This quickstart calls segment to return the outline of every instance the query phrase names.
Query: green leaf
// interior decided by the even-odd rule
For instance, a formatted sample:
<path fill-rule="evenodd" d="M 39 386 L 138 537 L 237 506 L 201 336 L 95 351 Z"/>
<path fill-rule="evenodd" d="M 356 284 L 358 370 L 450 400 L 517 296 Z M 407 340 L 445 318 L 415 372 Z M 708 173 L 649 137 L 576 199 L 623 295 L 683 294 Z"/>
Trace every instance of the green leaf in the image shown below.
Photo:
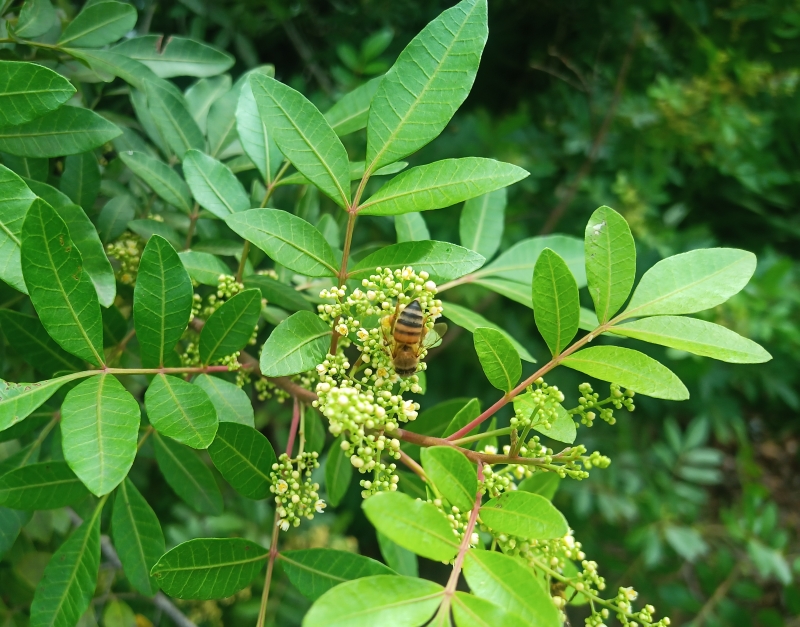
<path fill-rule="evenodd" d="M 16 173 L 31 187 L 29 181 L 41 182 L 46 181 L 50 174 L 50 168 L 49 159 L 43 158 L 36 158 L 20 157 L 7 154 L 2 154 L 3 161 L 7 167 Z"/>
<path fill-rule="evenodd" d="M 81 370 L 84 362 L 63 350 L 46 332 L 40 321 L 35 317 L 6 309 L 0 309 L 0 327 L 3 331 L 8 342 L 26 362 L 48 377 L 52 377 L 57 372 L 66 370 L 71 371 Z"/>
<path fill-rule="evenodd" d="M 545 498 L 551 501 L 558 489 L 561 479 L 555 472 L 538 472 L 518 483 L 518 490 L 540 495 Z"/>
<path fill-rule="evenodd" d="M 525 348 L 505 331 L 493 323 L 489 321 L 473 311 L 464 307 L 449 302 L 443 305 L 443 315 L 454 323 L 470 332 L 474 332 L 477 328 L 482 327 L 495 329 L 505 336 L 515 349 L 521 358 L 531 363 L 535 363 L 536 361 Z"/>
<path fill-rule="evenodd" d="M 252 405 L 248 396 L 241 388 L 220 378 L 202 374 L 194 379 L 193 383 L 204 390 L 208 395 L 217 412 L 218 421 L 242 424 L 247 426 L 254 427 L 254 413 Z"/>
<path fill-rule="evenodd" d="M 237 139 L 236 124 L 236 109 L 242 86 L 247 80 L 249 72 L 241 75 L 228 92 L 220 97 L 211 105 L 206 122 L 209 148 L 208 154 L 213 157 L 222 157 L 228 147 Z"/>
<path fill-rule="evenodd" d="M 49 0 L 26 0 L 22 6 L 14 33 L 18 37 L 30 39 L 38 37 L 48 32 L 52 27 L 57 16 L 54 8 Z"/>
<path fill-rule="evenodd" d="M 693 318 L 674 316 L 657 316 L 636 320 L 629 323 L 613 327 L 613 333 L 732 363 L 761 363 L 771 360 L 771 355 L 758 344 L 722 326 L 709 322 Z"/>
<path fill-rule="evenodd" d="M 418 150 L 439 135 L 467 96 L 474 82 L 482 51 L 488 36 L 486 0 L 465 0 L 445 11 L 425 27 L 406 47 L 381 82 L 371 104 L 367 132 L 367 160 L 372 170 L 400 159 Z"/>
<path fill-rule="evenodd" d="M 604 324 L 620 309 L 627 299 L 634 284 L 636 271 L 636 250 L 634 240 L 626 220 L 618 213 L 609 207 L 603 205 L 592 214 L 585 231 L 585 246 L 586 272 L 589 292 L 593 300 L 599 321 Z"/>
<path fill-rule="evenodd" d="M 534 268 L 542 251 L 547 247 L 557 253 L 564 260 L 571 271 L 579 287 L 586 285 L 586 277 L 584 259 L 584 244 L 582 240 L 574 237 L 563 235 L 549 235 L 525 239 L 519 242 L 498 256 L 494 261 L 475 273 L 476 278 L 480 278 L 492 276 L 518 282 L 529 286 Z"/>
<path fill-rule="evenodd" d="M 265 436 L 252 427 L 230 422 L 222 422 L 219 426 L 215 439 L 209 447 L 209 453 L 215 466 L 236 491 L 246 497 L 254 499 L 264 499 L 269 496 L 271 482 L 269 476 L 273 465 L 277 460 L 272 446 Z"/>
<path fill-rule="evenodd" d="M 205 138 L 187 108 L 183 96 L 171 84 L 161 80 L 145 81 L 144 87 L 149 111 L 155 124 L 169 147 L 181 160 L 185 153 L 191 149 L 203 150 L 205 146 Z"/>
<path fill-rule="evenodd" d="M 307 311 L 298 311 L 282 321 L 273 331 L 263 346 L 260 361 L 261 373 L 268 377 L 285 376 L 304 372 L 314 368 L 325 359 L 330 343 L 331 328 L 316 315 Z"/>
<path fill-rule="evenodd" d="M 159 196 L 168 203 L 188 214 L 192 212 L 192 199 L 189 187 L 186 183 L 170 166 L 151 156 L 141 152 L 128 151 L 119 153 L 119 158 Z"/>
<path fill-rule="evenodd" d="M 93 211 L 93 207 L 99 192 L 101 179 L 97 161 L 93 152 L 89 151 L 82 154 L 66 156 L 64 170 L 59 183 L 61 191 L 75 204 L 81 206 L 84 210 Z"/>
<path fill-rule="evenodd" d="M 563 349 L 567 347 L 578 331 L 580 312 L 579 296 L 577 284 L 565 261 L 555 252 L 546 247 L 538 258 L 534 271 L 532 286 L 532 294 L 535 322 L 543 338 L 554 356 L 560 354 Z"/>
<path fill-rule="evenodd" d="M 87 489 L 65 462 L 49 461 L 21 467 L 0 476 L 0 505 L 13 509 L 24 510 L 40 510 L 53 509 L 76 504 L 88 495 Z"/>
<path fill-rule="evenodd" d="M 461 512 L 469 512 L 473 507 L 478 487 L 476 470 L 466 457 L 460 451 L 448 446 L 436 446 L 422 449 L 421 456 L 423 467 L 428 478 L 443 497 L 447 499 L 451 505 L 457 506 Z"/>
<path fill-rule="evenodd" d="M 250 158 L 256 166 L 267 184 L 272 183 L 273 179 L 283 160 L 283 156 L 274 140 L 272 139 L 267 126 L 260 116 L 257 104 L 249 81 L 245 81 L 242 86 L 236 110 L 236 122 L 237 132 L 244 151 Z"/>
<path fill-rule="evenodd" d="M 455 415 L 445 430 L 441 437 L 447 437 L 458 431 L 480 415 L 481 411 L 480 406 L 480 402 L 476 397 L 468 401 Z M 475 432 L 473 429 L 470 433 Z"/>
<path fill-rule="evenodd" d="M 23 279 L 20 255 L 21 236 L 24 219 L 28 210 L 36 196 L 19 176 L 4 166 L 0 165 L 0 278 L 14 288 L 26 294 L 28 293 Z"/>
<path fill-rule="evenodd" d="M 450 206 L 471 198 L 503 188 L 528 176 L 526 171 L 514 165 L 484 158 L 468 157 L 459 159 L 447 159 L 409 169 L 395 177 L 359 206 L 359 215 L 392 215 L 437 209 Z"/>
<path fill-rule="evenodd" d="M 480 510 L 480 519 L 497 533 L 505 533 L 532 540 L 551 540 L 565 536 L 568 532 L 569 527 L 563 515 L 545 497 L 529 492 L 518 490 L 504 493 L 483 505 Z"/>
<path fill-rule="evenodd" d="M 208 77 L 220 74 L 234 65 L 234 57 L 207 44 L 183 37 L 170 36 L 165 39 L 163 35 L 146 35 L 125 40 L 113 47 L 113 52 L 132 58 L 148 67 L 160 78 L 169 78 L 179 76 Z"/>
<path fill-rule="evenodd" d="M 0 61 L 0 127 L 23 124 L 59 107 L 71 97 L 76 91 L 72 84 L 57 72 L 38 64 L 16 61 Z"/>
<path fill-rule="evenodd" d="M 343 136 L 362 129 L 366 127 L 371 103 L 383 77 L 377 77 L 363 84 L 341 97 L 323 116 L 337 135 Z"/>
<path fill-rule="evenodd" d="M 223 510 L 223 503 L 222 496 L 212 473 L 201 461 L 193 451 L 169 439 L 153 433 L 153 441 L 157 463 L 166 481 L 177 495 L 187 504 L 200 513 L 212 515 L 220 515 Z"/>
<path fill-rule="evenodd" d="M 433 280 L 440 283 L 452 280 L 468 274 L 482 265 L 485 260 L 479 254 L 451 243 L 427 240 L 426 241 L 404 242 L 381 248 L 358 262 L 348 275 L 348 279 L 360 281 L 374 274 L 377 267 L 396 269 L 411 265 L 417 273 L 424 271 L 428 272 Z"/>
<path fill-rule="evenodd" d="M 127 224 L 134 219 L 136 207 L 135 200 L 130 196 L 126 195 L 122 195 L 113 198 L 108 201 L 100 212 L 96 225 L 98 233 L 102 242 L 107 244 L 121 235 L 127 229 Z"/>
<path fill-rule="evenodd" d="M 189 111 L 203 133 L 206 133 L 208 116 L 210 109 L 214 103 L 231 89 L 231 77 L 226 74 L 212 78 L 203 78 L 187 89 L 185 93 L 185 98 L 187 105 Z"/>
<path fill-rule="evenodd" d="M 133 587 L 141 593 L 148 596 L 154 595 L 158 588 L 154 578 L 150 576 L 150 571 L 165 550 L 165 540 L 158 518 L 151 507 L 129 479 L 125 479 L 119 486 L 115 495 L 112 519 L 112 530 L 114 543 L 126 576 Z"/>
<path fill-rule="evenodd" d="M 66 48 L 63 50 L 73 57 L 85 62 L 94 72 L 105 80 L 110 81 L 115 77 L 119 77 L 137 90 L 136 94 L 132 93 L 131 97 L 138 117 L 142 112 L 142 107 L 146 107 L 146 99 L 144 93 L 147 82 L 160 80 L 148 67 L 124 55 L 105 50 L 82 48 Z M 155 128 L 154 123 L 148 113 L 147 121 L 141 120 L 147 133 L 150 134 L 150 130 Z M 156 142 L 159 148 L 163 148 L 160 136 Z"/>
<path fill-rule="evenodd" d="M 181 443 L 196 449 L 205 449 L 211 444 L 217 431 L 218 421 L 216 410 L 205 391 L 197 386 L 177 377 L 159 374 L 154 377 L 145 394 L 145 404 L 148 419 L 154 428 L 162 434 L 174 439 Z"/>
<path fill-rule="evenodd" d="M 311 182 L 298 171 L 293 174 L 283 177 L 275 184 L 276 186 L 293 185 L 311 185 Z M 401 161 L 381 168 L 372 174 L 373 177 L 393 174 L 401 171 L 407 167 L 409 163 Z M 365 172 L 365 162 L 361 161 L 350 162 L 349 167 L 350 180 L 355 181 L 360 180 L 363 176 Z"/>
<path fill-rule="evenodd" d="M 184 156 L 184 173 L 190 189 L 200 205 L 221 219 L 227 218 L 230 214 L 246 211 L 250 208 L 250 200 L 242 185 L 228 167 L 215 159 L 196 150 L 188 150 Z"/>
<path fill-rule="evenodd" d="M 266 275 L 251 275 L 244 278 L 244 285 L 249 288 L 252 287 L 260 289 L 263 297 L 270 303 L 291 312 L 303 310 L 313 311 L 314 310 L 310 302 L 302 296 L 300 292 L 291 286 L 280 282 Z"/>
<path fill-rule="evenodd" d="M 113 43 L 118 40 L 134 28 L 137 20 L 137 11 L 131 4 L 107 0 L 86 5 L 83 9 L 65 29 L 59 41 L 59 45 L 63 46 L 70 45 L 75 47 L 92 48 L 100 47 Z"/>
<path fill-rule="evenodd" d="M 452 610 L 456 627 L 524 627 L 529 624 L 517 615 L 509 612 L 495 604 L 465 592 L 457 591 L 453 598 Z"/>
<path fill-rule="evenodd" d="M 398 574 L 411 577 L 419 577 L 418 558 L 414 553 L 398 545 L 381 533 L 376 533 L 381 554 L 388 566 Z M 427 499 L 426 484 L 415 475 L 411 475 L 418 480 L 421 485 L 421 494 L 420 498 Z M 405 477 L 401 477 L 400 485 L 408 486 L 408 482 Z"/>
<path fill-rule="evenodd" d="M 264 565 L 269 551 L 254 542 L 240 538 L 201 538 L 181 543 L 161 557 L 151 571 L 161 589 L 172 597 L 183 599 L 216 599 L 229 597 L 250 584 Z"/>
<path fill-rule="evenodd" d="M 220 259 L 216 256 L 209 253 L 193 251 L 185 251 L 177 253 L 184 267 L 192 280 L 200 284 L 217 287 L 219 283 L 220 275 L 227 275 L 231 273 L 230 268 Z"/>
<path fill-rule="evenodd" d="M 311 548 L 313 549 L 284 551 L 279 554 L 283 569 L 291 582 L 302 594 L 313 601 L 317 599 L 330 589 L 345 582 L 371 576 L 395 574 L 391 569 L 371 558 L 345 551 L 323 548 Z"/>
<path fill-rule="evenodd" d="M 5 430 L 23 420 L 46 401 L 62 386 L 69 381 L 88 376 L 91 372 L 79 372 L 54 379 L 33 383 L 12 383 L 0 380 L 0 431 Z"/>
<path fill-rule="evenodd" d="M 533 429 L 551 438 L 561 442 L 573 443 L 577 435 L 575 424 L 571 415 L 560 405 L 556 405 L 555 409 L 557 413 L 556 419 L 550 421 L 551 425 L 549 429 L 543 424 L 535 424 L 539 420 L 534 420 L 534 424 Z M 533 402 L 533 398 L 530 392 L 526 392 L 515 397 L 513 402 L 515 410 L 528 417 L 532 416 L 534 411 L 538 411 L 539 407 L 538 403 Z"/>
<path fill-rule="evenodd" d="M 51 337 L 67 351 L 95 365 L 103 364 L 102 349 L 102 323 L 97 295 L 92 281 L 84 269 L 80 253 L 71 241 L 66 224 L 48 204 L 38 198 L 30 205 L 22 229 L 21 259 L 23 275 L 32 301 L 41 321 Z"/>
<path fill-rule="evenodd" d="M 531 285 L 505 279 L 495 278 L 480 278 L 471 282 L 477 285 L 485 287 L 494 292 L 521 304 L 533 310 L 533 304 L 530 286 Z"/>
<path fill-rule="evenodd" d="M 319 231 L 305 220 L 281 210 L 273 209 L 253 209 L 228 216 L 225 221 L 233 231 L 262 250 L 275 261 L 288 268 L 306 276 L 335 276 L 338 272 L 338 263 L 330 246 Z"/>
<path fill-rule="evenodd" d="M 22 528 L 29 522 L 32 513 L 0 507 L 0 558 L 4 557 L 6 553 L 10 550 L 16 541 Z"/>
<path fill-rule="evenodd" d="M 330 447 L 325 465 L 325 484 L 327 495 L 327 500 L 330 505 L 334 507 L 338 505 L 346 494 L 352 478 L 353 472 L 353 467 L 346 451 L 342 450 L 341 444 L 344 440 L 342 435 L 334 440 Z"/>
<path fill-rule="evenodd" d="M 139 404 L 114 376 L 102 374 L 88 379 L 69 391 L 62 406 L 61 421 L 62 444 L 65 460 L 88 489 L 97 496 L 103 496 L 115 488 L 127 475 L 136 456 L 140 413 Z"/>
<path fill-rule="evenodd" d="M 601 380 L 616 383 L 635 392 L 648 396 L 670 400 L 685 400 L 689 398 L 689 391 L 674 373 L 657 361 L 635 350 L 613 346 L 596 346 L 579 351 L 562 360 L 563 365 Z"/>
<path fill-rule="evenodd" d="M 374 495 L 363 502 L 362 508 L 368 519 L 378 531 L 384 534 L 397 544 L 423 557 L 438 561 L 447 561 L 453 558 L 459 550 L 459 540 L 443 513 L 431 503 L 416 500 L 402 492 L 382 492 Z"/>
<path fill-rule="evenodd" d="M 394 220 L 398 243 L 429 240 L 431 239 L 429 231 L 424 218 L 421 213 L 408 213 L 395 216 Z"/>
<path fill-rule="evenodd" d="M 111 600 L 104 606 L 102 619 L 104 627 L 137 627 L 136 616 L 130 606 L 123 602 L 118 600 Z M 92 619 L 94 618 L 94 610 L 90 610 Z M 79 621 L 79 625 L 83 626 Z"/>
<path fill-rule="evenodd" d="M 80 206 L 73 204 L 55 208 L 56 213 L 66 223 L 71 241 L 75 246 L 83 262 L 83 268 L 93 283 L 100 304 L 104 307 L 108 307 L 112 305 L 116 296 L 116 281 L 113 269 L 94 225 Z"/>
<path fill-rule="evenodd" d="M 317 108 L 300 93 L 268 76 L 256 73 L 251 75 L 249 80 L 262 120 L 283 154 L 304 176 L 343 208 L 350 204 L 349 160 L 345 149 L 341 142 Z"/>
<path fill-rule="evenodd" d="M 76 624 L 84 612 L 89 606 L 97 584 L 100 556 L 100 506 L 95 511 L 93 515 L 82 523 L 52 556 L 36 589 L 30 611 L 30 627 L 68 627 Z"/>
<path fill-rule="evenodd" d="M 63 207 L 74 204 L 70 197 L 58 189 L 52 186 L 40 181 L 28 179 L 23 179 L 26 184 L 32 192 L 57 210 Z"/>
<path fill-rule="evenodd" d="M 509 392 L 515 387 L 522 374 L 522 367 L 520 358 L 513 344 L 509 341 L 504 333 L 490 327 L 481 327 L 474 330 L 473 341 L 482 367 L 489 381 L 493 386 L 502 391 Z"/>
<path fill-rule="evenodd" d="M 373 627 L 380 625 L 395 627 L 418 627 L 426 623 L 441 602 L 444 590 L 439 584 L 422 579 L 392 575 L 376 575 L 343 583 L 329 590 L 316 601 L 303 620 L 304 627 Z"/>
<path fill-rule="evenodd" d="M 504 215 L 507 202 L 507 191 L 504 187 L 483 195 L 467 200 L 464 205 L 459 224 L 460 240 L 462 245 L 477 252 L 489 260 L 494 255 L 499 247 L 504 228 Z"/>
<path fill-rule="evenodd" d="M 261 292 L 256 289 L 248 289 L 237 294 L 227 301 L 208 318 L 201 332 L 199 350 L 203 364 L 207 365 L 222 358 L 242 349 L 250 340 L 261 313 Z"/>
<path fill-rule="evenodd" d="M 141 257 L 133 300 L 133 314 L 143 367 L 163 367 L 167 354 L 171 352 L 181 337 L 190 319 L 193 297 L 193 291 L 190 278 L 173 247 L 164 238 L 154 234 L 147 243 Z"/>
<path fill-rule="evenodd" d="M 540 627 L 559 627 L 562 623 L 559 612 L 551 600 L 550 595 L 538 581 L 531 570 L 521 561 L 498 552 L 471 550 L 466 553 L 463 572 L 469 587 L 476 596 L 487 600 L 522 618 L 528 624 Z"/>
<path fill-rule="evenodd" d="M 747 251 L 725 248 L 695 250 L 670 257 L 659 262 L 645 273 L 638 285 L 628 306 L 620 318 L 626 318 L 656 315 L 693 313 L 714 307 L 724 302 L 737 293 L 747 284 L 756 268 L 756 256 Z"/>
<path fill-rule="evenodd" d="M 121 134 L 118 127 L 96 113 L 87 109 L 69 106 L 62 107 L 21 125 L 0 128 L 0 150 L 15 155 L 26 157 L 54 157 L 82 153 L 103 145 Z"/>

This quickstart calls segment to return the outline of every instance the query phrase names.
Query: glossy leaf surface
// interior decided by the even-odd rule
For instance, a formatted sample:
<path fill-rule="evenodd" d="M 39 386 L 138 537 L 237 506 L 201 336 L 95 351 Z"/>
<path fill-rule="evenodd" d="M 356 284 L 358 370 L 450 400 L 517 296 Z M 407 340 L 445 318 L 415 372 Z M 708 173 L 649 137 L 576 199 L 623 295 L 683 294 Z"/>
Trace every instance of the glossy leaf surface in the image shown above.
<path fill-rule="evenodd" d="M 209 449 L 209 453 L 216 467 L 227 481 L 242 495 L 254 499 L 263 499 L 269 496 L 271 483 L 269 475 L 276 460 L 276 456 L 272 446 L 265 436 L 252 427 L 230 422 L 222 422 Z"/>
<path fill-rule="evenodd" d="M 324 359 L 330 344 L 331 328 L 316 315 L 306 311 L 299 311 L 282 321 L 274 330 L 265 343 L 261 355 L 260 364 L 261 372 L 266 376 L 284 376 L 306 371 L 312 369 Z"/>
<path fill-rule="evenodd" d="M 150 423 L 162 434 L 195 449 L 205 449 L 211 444 L 217 431 L 218 421 L 215 407 L 203 389 L 178 377 L 161 374 L 157 374 L 153 379 L 145 394 L 145 405 Z"/>

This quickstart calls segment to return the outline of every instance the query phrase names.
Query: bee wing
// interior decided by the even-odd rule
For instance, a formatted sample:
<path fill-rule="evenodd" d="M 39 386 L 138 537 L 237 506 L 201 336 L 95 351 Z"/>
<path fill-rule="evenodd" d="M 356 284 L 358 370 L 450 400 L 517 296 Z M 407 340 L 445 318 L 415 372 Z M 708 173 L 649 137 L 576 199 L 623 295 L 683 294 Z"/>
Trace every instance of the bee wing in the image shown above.
<path fill-rule="evenodd" d="M 441 343 L 443 337 L 447 330 L 447 325 L 444 323 L 437 323 L 432 330 L 428 330 L 422 343 L 422 348 L 426 350 L 437 346 Z"/>

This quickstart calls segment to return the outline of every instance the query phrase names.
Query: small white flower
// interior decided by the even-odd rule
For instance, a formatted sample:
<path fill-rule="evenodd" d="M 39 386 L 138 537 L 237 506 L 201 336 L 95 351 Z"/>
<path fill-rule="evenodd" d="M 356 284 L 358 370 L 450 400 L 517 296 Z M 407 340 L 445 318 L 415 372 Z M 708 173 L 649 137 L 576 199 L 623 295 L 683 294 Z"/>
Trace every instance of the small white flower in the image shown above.
<path fill-rule="evenodd" d="M 314 507 L 316 512 L 321 514 L 324 513 L 324 508 L 326 507 L 326 503 L 321 499 L 318 499 L 315 503 Z"/>
<path fill-rule="evenodd" d="M 336 331 L 339 335 L 344 336 L 348 335 L 348 329 L 347 325 L 343 324 L 340 324 L 336 326 Z"/>
<path fill-rule="evenodd" d="M 276 489 L 279 495 L 280 494 L 284 494 L 288 489 L 289 488 L 288 484 L 285 480 L 281 479 L 277 482 Z"/>
<path fill-rule="evenodd" d="M 282 531 L 287 532 L 290 527 L 290 525 L 288 521 L 287 520 L 283 520 L 280 524 Z"/>

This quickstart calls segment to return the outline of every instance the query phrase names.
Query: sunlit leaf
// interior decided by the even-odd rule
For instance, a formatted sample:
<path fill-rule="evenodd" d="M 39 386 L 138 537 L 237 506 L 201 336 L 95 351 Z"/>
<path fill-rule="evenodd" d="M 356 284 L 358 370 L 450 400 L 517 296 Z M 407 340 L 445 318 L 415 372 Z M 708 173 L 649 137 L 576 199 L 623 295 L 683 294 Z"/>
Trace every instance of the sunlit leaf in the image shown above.
<path fill-rule="evenodd" d="M 409 169 L 395 177 L 359 206 L 359 213 L 365 215 L 395 215 L 447 207 L 510 185 L 528 176 L 526 171 L 514 165 L 484 158 L 468 157 L 459 159 L 448 159 Z"/>
<path fill-rule="evenodd" d="M 101 47 L 119 40 L 135 26 L 137 18 L 137 12 L 133 5 L 123 2 L 105 0 L 85 5 L 83 9 L 66 27 L 59 41 L 60 46 L 72 45 L 77 47 L 90 48 Z"/>
<path fill-rule="evenodd" d="M 210 77 L 224 72 L 234 64 L 234 57 L 207 44 L 183 37 L 170 36 L 165 39 L 163 35 L 145 35 L 125 40 L 111 48 L 114 52 L 127 56 L 140 62 L 147 66 L 160 78 L 168 78 L 179 76 Z"/>
<path fill-rule="evenodd" d="M 480 516 L 482 521 L 498 533 L 505 533 L 529 539 L 542 540 L 549 540 L 562 537 L 568 533 L 568 525 L 563 515 L 545 497 L 525 491 L 517 490 L 504 493 L 484 504 L 480 510 Z"/>
<path fill-rule="evenodd" d="M 377 77 L 367 82 L 341 97 L 324 115 L 325 118 L 337 135 L 343 136 L 362 129 L 366 127 L 371 102 L 383 77 Z"/>
<path fill-rule="evenodd" d="M 617 346 L 596 346 L 581 350 L 562 360 L 563 365 L 601 380 L 616 383 L 623 387 L 644 395 L 671 400 L 685 400 L 689 398 L 689 391 L 674 373 L 657 361 L 637 351 Z"/>
<path fill-rule="evenodd" d="M 538 258 L 533 274 L 532 293 L 536 325 L 553 355 L 557 355 L 571 342 L 578 330 L 580 308 L 577 284 L 565 261 L 555 252 L 546 247 Z"/>
<path fill-rule="evenodd" d="M 252 336 L 261 312 L 261 292 L 256 289 L 249 289 L 238 293 L 228 300 L 208 318 L 201 332 L 199 349 L 202 362 L 207 365 L 244 348 Z"/>
<path fill-rule="evenodd" d="M 504 333 L 490 327 L 481 327 L 474 330 L 473 335 L 474 345 L 483 369 L 490 383 L 495 387 L 509 393 L 516 385 L 522 375 L 522 367 L 519 355 L 513 345 Z"/>
<path fill-rule="evenodd" d="M 480 267 L 485 261 L 482 256 L 465 248 L 446 242 L 427 240 L 425 241 L 403 242 L 382 248 L 364 258 L 356 264 L 348 274 L 348 279 L 360 281 L 374 274 L 377 267 L 396 269 L 411 265 L 417 273 L 424 271 L 428 272 L 432 280 L 442 283 L 465 275 Z"/>
<path fill-rule="evenodd" d="M 421 449 L 421 458 L 423 467 L 428 478 L 444 498 L 464 512 L 470 511 L 474 504 L 478 487 L 476 470 L 472 463 L 459 451 L 452 447 L 446 446 L 435 446 Z"/>
<path fill-rule="evenodd" d="M 465 592 L 457 591 L 454 596 L 452 607 L 453 615 L 456 627 L 523 627 L 528 624 L 516 614 L 510 612 L 500 606 Z"/>
<path fill-rule="evenodd" d="M 487 18 L 487 4 L 485 0 L 464 0 L 435 18 L 408 44 L 381 82 L 371 104 L 367 132 L 367 161 L 373 170 L 411 154 L 438 136 L 467 96 L 474 82 L 483 48 L 488 37 Z"/>
<path fill-rule="evenodd" d="M 202 374 L 194 379 L 193 383 L 204 390 L 208 395 L 217 412 L 219 422 L 232 422 L 254 427 L 254 411 L 249 397 L 243 389 L 218 377 Z"/>
<path fill-rule="evenodd" d="M 200 205 L 218 217 L 224 219 L 233 213 L 247 211 L 250 207 L 250 201 L 242 185 L 228 167 L 215 159 L 196 150 L 188 150 L 184 156 L 184 173 L 190 189 Z"/>

